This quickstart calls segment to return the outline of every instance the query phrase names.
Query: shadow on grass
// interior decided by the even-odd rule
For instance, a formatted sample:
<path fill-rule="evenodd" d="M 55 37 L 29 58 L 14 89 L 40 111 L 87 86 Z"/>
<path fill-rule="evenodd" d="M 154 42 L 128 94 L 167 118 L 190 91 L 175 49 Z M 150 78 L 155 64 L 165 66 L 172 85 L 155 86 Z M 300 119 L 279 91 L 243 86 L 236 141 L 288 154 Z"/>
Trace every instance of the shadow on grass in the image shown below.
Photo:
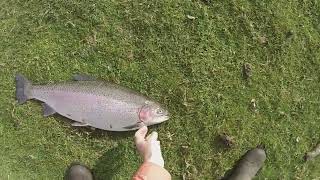
<path fill-rule="evenodd" d="M 121 172 L 121 167 L 125 166 L 125 161 L 122 160 L 126 152 L 126 147 L 122 145 L 118 146 L 109 150 L 101 156 L 95 164 L 95 165 L 92 169 L 95 179 L 97 180 L 114 179 L 114 176 Z"/>
<path fill-rule="evenodd" d="M 126 165 L 127 167 L 126 161 L 128 156 L 128 148 L 125 144 L 119 143 L 119 145 L 106 151 L 102 154 L 90 169 L 92 172 L 95 180 L 102 180 L 117 179 L 119 175 L 126 173 Z M 68 134 L 76 134 L 74 133 L 80 134 L 85 137 L 89 137 L 89 139 L 96 139 L 101 140 L 106 138 L 119 142 L 123 139 L 130 137 L 133 139 L 135 131 L 119 132 L 114 132 L 103 130 L 97 129 L 93 129 L 89 127 L 73 127 L 71 124 L 73 121 L 66 118 L 56 113 L 54 116 L 58 122 L 68 127 L 66 130 Z"/>
<path fill-rule="evenodd" d="M 69 168 L 73 165 L 80 165 L 84 166 L 89 169 L 92 173 L 94 177 L 95 180 L 104 180 L 115 179 L 115 176 L 119 173 L 121 173 L 122 167 L 125 166 L 125 161 L 121 160 L 124 156 L 125 152 L 125 146 L 121 145 L 118 146 L 109 150 L 100 157 L 96 162 L 94 167 L 90 168 L 84 164 L 79 162 L 74 162 L 69 166 L 64 175 L 64 180 L 68 179 L 67 175 L 69 172 Z"/>

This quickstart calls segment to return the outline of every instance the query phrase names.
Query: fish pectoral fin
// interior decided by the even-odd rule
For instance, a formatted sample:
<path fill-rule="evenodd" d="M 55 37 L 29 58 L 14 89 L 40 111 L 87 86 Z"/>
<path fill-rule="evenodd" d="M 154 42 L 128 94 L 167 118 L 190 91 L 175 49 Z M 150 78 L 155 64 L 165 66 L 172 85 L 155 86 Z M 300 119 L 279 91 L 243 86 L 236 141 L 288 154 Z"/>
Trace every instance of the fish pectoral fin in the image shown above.
<path fill-rule="evenodd" d="M 77 122 L 74 122 L 70 125 L 77 127 L 81 127 L 88 126 L 90 125 L 86 123 Z"/>
<path fill-rule="evenodd" d="M 93 77 L 88 75 L 82 74 L 77 74 L 73 76 L 73 80 L 78 81 L 94 81 L 97 79 Z"/>
<path fill-rule="evenodd" d="M 46 103 L 42 103 L 43 110 L 43 114 L 45 117 L 55 114 L 56 112 L 54 109 L 47 104 Z"/>
<path fill-rule="evenodd" d="M 142 122 L 138 122 L 135 124 L 123 127 L 125 129 L 138 129 L 144 126 L 144 123 Z"/>

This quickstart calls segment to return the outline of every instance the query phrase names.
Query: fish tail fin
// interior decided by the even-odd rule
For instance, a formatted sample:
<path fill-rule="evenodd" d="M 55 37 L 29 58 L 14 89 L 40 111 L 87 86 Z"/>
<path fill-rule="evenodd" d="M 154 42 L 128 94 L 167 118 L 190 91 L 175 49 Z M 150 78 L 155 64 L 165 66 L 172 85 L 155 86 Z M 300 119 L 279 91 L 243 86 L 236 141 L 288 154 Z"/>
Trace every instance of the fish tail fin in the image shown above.
<path fill-rule="evenodd" d="M 16 82 L 16 99 L 17 99 L 19 104 L 23 104 L 24 103 L 29 99 L 31 99 L 31 82 L 28 81 L 23 75 L 19 74 L 17 74 L 15 78 Z"/>

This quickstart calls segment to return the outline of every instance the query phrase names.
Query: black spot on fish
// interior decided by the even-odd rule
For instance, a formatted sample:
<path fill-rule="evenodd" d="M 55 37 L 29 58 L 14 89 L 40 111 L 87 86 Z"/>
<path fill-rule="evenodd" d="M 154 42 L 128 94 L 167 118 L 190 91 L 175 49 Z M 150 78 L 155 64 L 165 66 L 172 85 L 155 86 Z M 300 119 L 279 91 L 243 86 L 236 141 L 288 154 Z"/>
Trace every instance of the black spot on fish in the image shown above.
<path fill-rule="evenodd" d="M 65 114 L 70 117 L 71 117 L 71 114 Z"/>
<path fill-rule="evenodd" d="M 82 118 L 81 121 L 81 122 L 86 123 L 87 121 L 87 120 Z"/>
<path fill-rule="evenodd" d="M 112 125 L 111 124 L 109 125 L 110 129 L 112 129 Z"/>

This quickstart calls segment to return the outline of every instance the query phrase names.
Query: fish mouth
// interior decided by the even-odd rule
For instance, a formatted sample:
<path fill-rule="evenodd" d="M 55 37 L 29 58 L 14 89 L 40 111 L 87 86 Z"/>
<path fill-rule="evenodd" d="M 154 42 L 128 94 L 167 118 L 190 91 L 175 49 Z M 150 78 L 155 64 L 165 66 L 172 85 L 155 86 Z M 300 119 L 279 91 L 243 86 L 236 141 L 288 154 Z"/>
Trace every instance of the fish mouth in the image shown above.
<path fill-rule="evenodd" d="M 156 124 L 164 122 L 168 120 L 169 120 L 170 117 L 166 115 L 164 116 L 162 116 L 157 118 L 152 121 L 153 123 L 151 124 Z"/>
<path fill-rule="evenodd" d="M 165 115 L 163 119 L 165 120 L 163 121 L 166 121 L 170 119 L 170 116 L 168 115 L 166 117 Z"/>
<path fill-rule="evenodd" d="M 158 123 L 161 123 L 166 121 L 170 119 L 170 116 L 166 115 L 164 117 L 163 115 L 160 119 L 159 117 Z"/>

